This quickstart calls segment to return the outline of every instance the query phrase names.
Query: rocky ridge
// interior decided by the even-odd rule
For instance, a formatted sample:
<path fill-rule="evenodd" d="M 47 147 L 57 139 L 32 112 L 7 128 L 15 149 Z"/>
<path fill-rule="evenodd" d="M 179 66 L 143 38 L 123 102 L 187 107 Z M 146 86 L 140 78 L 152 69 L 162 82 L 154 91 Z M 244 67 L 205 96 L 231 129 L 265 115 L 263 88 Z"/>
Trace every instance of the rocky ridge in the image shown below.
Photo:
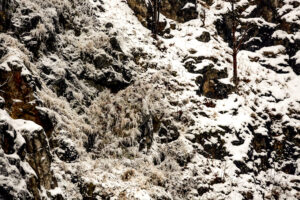
<path fill-rule="evenodd" d="M 149 18 L 145 1 L 86 1 L 33 1 L 13 0 L 1 7 L 0 62 L 0 152 L 1 156 L 0 181 L 0 198 L 11 199 L 178 199 L 299 199 L 299 126 L 300 98 L 297 92 L 299 88 L 299 46 L 299 6 L 296 1 L 239 1 L 238 6 L 244 14 L 244 18 L 252 23 L 255 28 L 239 55 L 240 85 L 236 88 L 231 82 L 231 67 L 230 20 L 227 15 L 229 3 L 225 1 L 200 1 L 196 6 L 195 1 L 162 1 L 163 26 L 158 40 L 152 39 L 147 22 Z M 198 17 L 204 8 L 207 16 L 205 27 Z"/>

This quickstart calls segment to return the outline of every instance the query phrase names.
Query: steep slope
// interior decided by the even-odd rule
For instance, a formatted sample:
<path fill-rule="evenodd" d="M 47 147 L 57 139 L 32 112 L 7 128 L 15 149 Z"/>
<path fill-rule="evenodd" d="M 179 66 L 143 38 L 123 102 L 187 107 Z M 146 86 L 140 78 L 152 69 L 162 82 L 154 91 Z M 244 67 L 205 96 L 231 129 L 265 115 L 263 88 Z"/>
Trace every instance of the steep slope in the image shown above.
<path fill-rule="evenodd" d="M 230 4 L 225 1 L 200 1 L 196 6 L 193 1 L 184 1 L 173 9 L 165 9 L 161 18 L 164 23 L 158 40 L 154 40 L 144 21 L 145 15 L 136 15 L 133 4 L 142 10 L 146 10 L 144 1 L 127 1 L 67 0 L 59 1 L 51 0 L 39 1 L 13 0 L 8 2 L 1 16 L 8 20 L 1 24 L 0 45 L 0 152 L 1 156 L 0 179 L 0 199 L 39 199 L 43 198 L 58 199 L 298 199 L 300 195 L 299 135 L 300 129 L 300 79 L 297 75 L 299 22 L 297 1 L 281 1 L 280 5 L 272 4 L 271 8 L 282 14 L 278 17 L 272 17 L 263 12 L 267 7 L 265 1 L 240 1 L 239 6 L 247 11 L 244 17 L 258 27 L 238 56 L 240 83 L 236 89 L 231 82 L 232 67 L 231 46 L 226 17 Z M 200 15 L 204 8 L 206 15 L 205 27 L 199 18 L 192 20 L 197 10 Z M 180 12 L 182 20 L 176 18 L 175 9 L 191 8 L 191 11 Z M 169 0 L 164 0 L 162 5 L 172 5 Z M 264 40 L 270 35 L 279 39 Z M 251 44 L 254 39 L 263 42 Z"/>

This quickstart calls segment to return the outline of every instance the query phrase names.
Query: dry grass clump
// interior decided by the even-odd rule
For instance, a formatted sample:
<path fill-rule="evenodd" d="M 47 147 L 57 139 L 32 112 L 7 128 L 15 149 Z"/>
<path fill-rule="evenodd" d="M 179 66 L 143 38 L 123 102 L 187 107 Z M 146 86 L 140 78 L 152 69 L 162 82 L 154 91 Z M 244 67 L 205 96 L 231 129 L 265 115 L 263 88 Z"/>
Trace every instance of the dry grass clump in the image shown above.
<path fill-rule="evenodd" d="M 106 90 L 102 92 L 96 100 L 95 100 L 90 108 L 90 112 L 89 114 L 93 120 L 93 122 L 98 128 L 100 133 L 107 135 L 114 135 L 118 137 L 130 137 L 134 138 L 140 134 L 139 127 L 143 121 L 148 116 L 161 116 L 165 112 L 165 108 L 163 100 L 163 92 L 158 88 L 153 88 L 151 84 L 144 85 L 138 82 L 133 85 L 120 92 L 117 94 L 113 94 Z"/>
<path fill-rule="evenodd" d="M 166 179 L 162 173 L 154 172 L 150 175 L 150 177 L 148 181 L 154 185 L 162 187 L 165 187 L 166 181 Z"/>
<path fill-rule="evenodd" d="M 122 174 L 121 179 L 124 181 L 128 181 L 135 175 L 135 171 L 132 169 L 128 169 L 130 170 L 127 170 Z"/>

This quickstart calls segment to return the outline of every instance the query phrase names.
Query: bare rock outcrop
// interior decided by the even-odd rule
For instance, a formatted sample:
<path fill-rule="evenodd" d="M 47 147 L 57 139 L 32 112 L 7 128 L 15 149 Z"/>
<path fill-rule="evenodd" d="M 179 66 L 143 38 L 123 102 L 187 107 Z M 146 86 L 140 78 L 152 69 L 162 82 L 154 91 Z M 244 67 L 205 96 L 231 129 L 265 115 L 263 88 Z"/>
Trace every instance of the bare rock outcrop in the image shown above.
<path fill-rule="evenodd" d="M 6 111 L 0 110 L 0 144 L 1 164 L 0 173 L 1 179 L 0 188 L 0 197 L 9 198 L 13 197 L 37 199 L 41 199 L 43 190 L 49 191 L 57 186 L 57 182 L 53 175 L 51 168 L 52 157 L 48 140 L 46 135 L 42 127 L 31 121 L 23 120 L 19 119 L 15 120 L 10 117 Z M 55 199 L 59 199 L 59 196 L 53 197 Z M 51 192 L 47 194 L 51 197 Z"/>
<path fill-rule="evenodd" d="M 160 10 L 163 15 L 168 18 L 182 23 L 190 20 L 195 19 L 199 16 L 198 15 L 196 8 L 196 1 L 194 0 L 184 0 L 180 1 L 174 0 L 162 0 L 160 4 Z M 127 1 L 129 6 L 135 13 L 140 22 L 146 27 L 150 29 L 151 29 L 152 25 L 151 18 L 152 17 L 151 0 L 129 0 Z M 158 27 L 158 31 L 161 35 L 162 34 L 167 24 L 165 21 L 160 21 Z"/>

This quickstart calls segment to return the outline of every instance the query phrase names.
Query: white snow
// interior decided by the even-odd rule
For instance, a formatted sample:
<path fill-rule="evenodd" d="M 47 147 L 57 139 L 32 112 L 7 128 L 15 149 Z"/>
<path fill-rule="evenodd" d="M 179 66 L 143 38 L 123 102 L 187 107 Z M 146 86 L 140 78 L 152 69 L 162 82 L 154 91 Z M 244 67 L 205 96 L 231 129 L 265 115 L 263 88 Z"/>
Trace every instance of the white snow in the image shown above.
<path fill-rule="evenodd" d="M 182 10 L 187 9 L 194 8 L 195 6 L 195 4 L 191 3 L 186 3 L 184 7 L 183 6 Z"/>
<path fill-rule="evenodd" d="M 298 51 L 297 52 L 297 53 L 291 58 L 296 59 L 296 64 L 300 64 L 300 50 Z"/>
<path fill-rule="evenodd" d="M 275 130 L 280 130 L 282 122 L 286 121 L 294 126 L 299 126 L 299 120 L 291 117 L 291 109 L 300 110 L 299 79 L 288 65 L 285 47 L 280 45 L 263 48 L 255 52 L 241 51 L 238 56 L 238 69 L 240 84 L 236 93 L 230 94 L 228 98 L 220 100 L 210 99 L 196 94 L 198 87 L 194 80 L 201 74 L 192 74 L 185 69 L 184 64 L 194 60 L 193 58 L 203 57 L 202 63 L 194 63 L 198 71 L 211 64 L 217 70 L 227 70 L 229 77 L 219 80 L 224 84 L 232 84 L 231 49 L 216 32 L 213 22 L 229 9 L 229 3 L 220 0 L 216 0 L 207 13 L 206 25 L 203 29 L 201 20 L 197 19 L 181 24 L 176 24 L 176 30 L 170 31 L 174 38 L 168 39 L 158 36 L 158 42 L 153 39 L 149 30 L 142 26 L 124 0 L 118 0 L 101 2 L 92 0 L 86 3 L 86 9 L 95 15 L 87 20 L 79 16 L 74 17 L 74 23 L 81 24 L 89 31 L 84 31 L 76 38 L 72 30 L 57 35 L 62 43 L 60 48 L 67 46 L 72 58 L 80 57 L 80 53 L 85 52 L 95 55 L 104 52 L 104 48 L 109 46 L 109 38 L 114 35 L 120 43 L 123 53 L 128 56 L 130 61 L 124 64 L 119 60 L 118 64 L 123 64 L 134 72 L 134 84 L 114 95 L 107 90 L 102 91 L 97 95 L 89 108 L 83 107 L 84 114 L 80 114 L 64 97 L 59 97 L 42 82 L 42 90 L 37 92 L 48 112 L 57 119 L 56 139 L 62 139 L 75 146 L 80 156 L 77 161 L 69 163 L 63 162 L 54 155 L 52 168 L 58 181 L 58 188 L 48 191 L 54 195 L 62 193 L 68 198 L 82 198 L 78 191 L 77 183 L 71 183 L 72 175 L 78 175 L 84 183 L 93 183 L 96 187 L 96 192 L 107 192 L 116 198 L 122 194 L 129 199 L 152 199 L 154 195 L 164 195 L 171 198 L 184 199 L 176 194 L 178 188 L 190 189 L 187 199 L 198 199 L 197 186 L 209 186 L 210 190 L 200 198 L 207 199 L 242 199 L 242 192 L 252 191 L 255 199 L 262 199 L 272 186 L 267 185 L 267 176 L 274 174 L 281 176 L 281 172 L 266 171 L 256 176 L 253 172 L 237 175 L 238 169 L 233 161 L 245 161 L 252 146 L 253 133 L 248 132 L 248 125 L 254 127 L 254 133 L 264 136 L 269 136 L 261 115 L 282 114 L 282 119 L 278 126 L 271 126 Z M 143 119 L 143 114 L 160 117 L 164 113 L 165 118 L 172 121 L 180 133 L 178 140 L 165 144 L 158 143 L 158 134 L 155 132 L 152 147 L 139 152 L 136 138 L 141 136 L 139 125 Z M 86 69 L 95 70 L 95 66 L 79 62 L 69 63 L 57 55 L 42 55 L 38 64 L 48 66 L 52 73 L 45 75 L 49 80 L 64 78 L 71 67 L 78 75 Z M 42 127 L 30 121 L 18 119 L 12 119 L 6 111 L 0 109 L 0 120 L 6 121 L 17 131 L 16 146 L 20 147 L 26 142 L 19 132 L 42 131 Z M 220 140 L 224 142 L 224 147 L 229 154 L 220 160 L 202 156 L 204 147 L 197 142 L 191 142 L 205 138 L 204 144 L 219 144 Z M 34 66 L 29 70 L 21 58 L 26 54 L 19 53 L 7 56 L 4 63 L 1 62 L 0 68 L 10 71 L 6 61 L 13 61 L 22 66 L 22 75 L 39 75 L 40 70 Z M 83 90 L 96 95 L 96 89 L 88 87 L 81 79 L 77 89 L 71 88 L 79 104 L 84 98 Z M 298 12 L 287 12 L 292 6 L 288 5 L 278 10 L 285 20 L 297 23 Z M 95 152 L 88 153 L 84 147 L 88 134 L 96 134 Z M 279 30 L 272 35 L 273 38 L 294 40 L 293 35 Z M 277 27 L 261 18 L 252 18 L 247 21 L 263 26 Z M 285 180 L 274 179 L 270 181 L 272 185 L 288 183 L 296 176 L 285 174 Z M 30 33 L 40 38 L 45 36 L 46 23 Z M 195 39 L 205 31 L 211 34 L 211 41 L 204 43 Z M 279 74 L 260 65 L 263 61 L 277 69 L 285 71 L 285 74 Z M 132 54 L 134 50 L 147 55 L 134 64 Z M 297 199 L 295 189 L 281 192 L 283 196 L 291 195 L 286 199 Z M 254 169 L 261 164 L 261 159 L 245 163 L 250 168 Z M 61 11 L 53 8 L 47 8 L 46 16 L 54 16 Z M 122 180 L 122 176 L 129 170 L 133 170 L 134 174 L 127 180 Z M 70 2 L 65 1 L 56 2 L 64 8 L 70 8 Z M 177 160 L 191 159 L 184 167 L 179 166 Z M 109 22 L 113 24 L 113 28 L 104 33 L 104 25 Z M 22 162 L 22 166 L 30 173 L 35 174 L 29 166 Z M 49 2 L 33 1 L 44 7 L 49 7 Z M 254 10 L 256 6 L 250 6 L 245 11 L 245 16 Z M 293 58 L 300 64 L 300 50 Z M 217 178 L 222 179 L 220 183 L 208 185 Z M 123 141 L 129 141 L 130 147 L 121 146 Z M 107 11 L 101 12 L 95 8 L 100 5 Z M 216 133 L 211 137 L 204 138 L 205 133 Z M 182 9 L 186 9 L 196 5 L 189 3 Z M 249 1 L 243 0 L 238 4 L 246 5 Z M 252 62 L 250 58 L 259 58 L 259 62 Z M 210 100 L 214 108 L 205 106 Z M 102 72 L 94 72 L 91 76 L 101 75 Z M 244 141 L 239 145 L 234 145 L 234 141 Z M 155 158 L 160 162 L 156 165 L 152 164 Z M 285 140 L 285 137 L 276 137 L 278 141 Z M 181 110 L 181 120 L 176 120 Z M 300 166 L 298 161 L 297 171 L 299 174 Z M 162 152 L 165 160 L 160 160 Z M 19 186 L 26 187 L 22 181 Z M 168 20 L 162 15 L 161 20 Z M 221 127 L 229 127 L 226 131 Z M 160 185 L 164 183 L 167 189 Z M 195 51 L 192 55 L 191 50 Z"/>

